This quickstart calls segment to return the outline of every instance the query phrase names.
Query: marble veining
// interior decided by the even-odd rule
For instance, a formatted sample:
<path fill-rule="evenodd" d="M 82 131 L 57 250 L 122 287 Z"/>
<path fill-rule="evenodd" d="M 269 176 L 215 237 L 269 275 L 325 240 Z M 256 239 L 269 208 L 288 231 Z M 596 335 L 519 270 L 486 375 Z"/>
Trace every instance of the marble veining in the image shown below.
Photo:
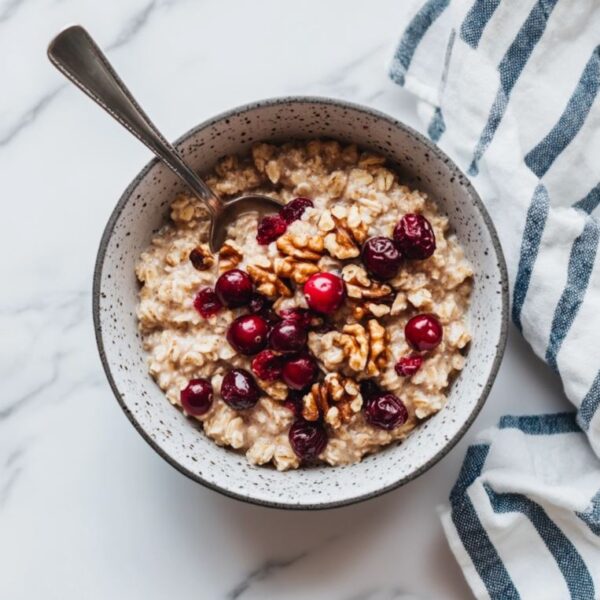
<path fill-rule="evenodd" d="M 424 477 L 381 498 L 348 508 L 309 514 L 264 509 L 229 500 L 186 479 L 154 454 L 127 422 L 110 391 L 96 353 L 91 315 L 91 277 L 97 247 L 105 222 L 122 191 L 151 155 L 53 71 L 45 56 L 46 43 L 65 25 L 79 21 L 90 29 L 152 117 L 171 139 L 224 109 L 262 98 L 292 94 L 320 94 L 365 103 L 419 127 L 413 102 L 386 78 L 386 68 L 399 34 L 418 1 L 364 3 L 357 0 L 303 1 L 183 0 L 0 0 L 0 44 L 3 93 L 0 99 L 0 183 L 2 207 L 0 325 L 0 598 L 62 600 L 119 598 L 157 600 L 167 597 L 187 599 L 272 598 L 354 600 L 389 600 L 393 598 L 464 599 L 469 593 L 444 539 L 434 508 L 446 500 L 466 447 L 478 430 L 495 422 L 500 414 L 558 410 L 565 406 L 558 384 L 514 335 L 498 380 L 482 414 L 460 445 Z"/>

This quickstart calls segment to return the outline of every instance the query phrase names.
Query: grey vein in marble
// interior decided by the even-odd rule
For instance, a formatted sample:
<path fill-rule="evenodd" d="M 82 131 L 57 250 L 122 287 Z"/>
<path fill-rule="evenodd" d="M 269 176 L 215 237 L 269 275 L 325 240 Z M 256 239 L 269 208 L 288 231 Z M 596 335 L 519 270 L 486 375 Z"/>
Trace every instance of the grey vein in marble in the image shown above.
<path fill-rule="evenodd" d="M 278 572 L 293 566 L 307 557 L 339 540 L 342 535 L 338 534 L 330 537 L 314 547 L 304 550 L 288 558 L 276 559 L 269 559 L 252 571 L 240 582 L 226 594 L 226 600 L 237 600 L 243 596 L 254 584 L 264 581 L 268 579 Z"/>
<path fill-rule="evenodd" d="M 19 134 L 37 120 L 53 102 L 60 92 L 66 88 L 68 84 L 64 83 L 46 93 L 10 125 L 0 137 L 0 148 L 6 146 L 17 138 Z M 107 51 L 118 49 L 130 43 L 143 30 L 158 6 L 171 6 L 174 0 L 167 0 L 163 2 L 156 0 L 151 0 L 144 7 L 127 20 L 124 26 L 113 41 L 106 46 Z M 5 8 L 0 17 L 8 12 L 8 19 L 12 14 L 18 5 L 23 0 L 12 0 Z M 11 13 L 11 6 L 14 6 Z"/>
<path fill-rule="evenodd" d="M 6 22 L 16 13 L 19 8 L 26 0 L 9 0 L 0 7 L 0 23 Z"/>

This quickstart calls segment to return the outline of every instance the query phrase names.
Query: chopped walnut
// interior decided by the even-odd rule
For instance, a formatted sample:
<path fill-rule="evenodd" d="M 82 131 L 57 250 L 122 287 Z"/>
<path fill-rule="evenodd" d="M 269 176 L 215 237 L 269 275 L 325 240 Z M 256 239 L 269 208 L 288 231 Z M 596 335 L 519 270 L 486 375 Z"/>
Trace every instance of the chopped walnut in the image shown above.
<path fill-rule="evenodd" d="M 281 277 L 291 279 L 298 284 L 302 284 L 306 282 L 311 275 L 318 273 L 320 269 L 316 263 L 305 261 L 298 261 L 291 257 L 286 257 L 284 258 L 275 258 L 273 262 L 273 268 L 275 273 Z"/>
<path fill-rule="evenodd" d="M 313 384 L 310 390 L 303 398 L 303 417 L 310 422 L 318 419 L 320 415 L 324 416 L 326 422 L 335 429 L 339 427 L 353 415 L 361 410 L 363 402 L 359 386 L 353 379 L 344 377 L 337 373 L 329 373 L 322 382 Z"/>
<path fill-rule="evenodd" d="M 349 298 L 370 300 L 381 299 L 391 294 L 392 290 L 390 286 L 372 280 L 368 277 L 367 273 L 361 266 L 353 264 L 348 264 L 342 270 L 342 277 L 346 284 L 347 293 Z"/>
<path fill-rule="evenodd" d="M 226 240 L 219 251 L 219 274 L 235 268 L 243 259 L 242 249 L 237 243 L 232 240 Z"/>
<path fill-rule="evenodd" d="M 276 245 L 279 251 L 283 254 L 296 259 L 307 261 L 318 261 L 322 256 L 324 252 L 324 246 L 323 239 L 318 236 L 310 236 L 288 232 L 277 239 Z"/>
<path fill-rule="evenodd" d="M 367 326 L 369 337 L 369 355 L 367 365 L 367 374 L 371 377 L 379 375 L 386 365 L 389 359 L 389 351 L 388 349 L 389 337 L 384 327 L 379 324 L 377 320 L 373 319 L 368 321 Z"/>
<path fill-rule="evenodd" d="M 207 244 L 202 244 L 194 248 L 189 254 L 189 259 L 191 263 L 196 270 L 203 271 L 210 269 L 214 263 L 214 258 Z"/>
<path fill-rule="evenodd" d="M 360 253 L 360 245 L 368 236 L 368 223 L 357 206 L 353 206 L 348 209 L 340 204 L 329 210 L 323 211 L 318 223 L 319 230 L 325 234 L 324 241 L 325 248 L 331 256 L 343 260 L 357 257 Z"/>
<path fill-rule="evenodd" d="M 257 291 L 270 298 L 276 298 L 280 296 L 289 297 L 293 295 L 292 291 L 278 275 L 274 272 L 273 267 L 268 259 L 265 259 L 266 265 L 261 265 L 255 264 L 247 265 L 246 269 L 251 278 L 255 283 Z"/>
<path fill-rule="evenodd" d="M 364 304 L 357 303 L 352 306 L 352 315 L 358 320 L 360 320 L 367 316 L 372 316 L 379 318 L 390 314 L 390 306 L 383 304 L 377 304 L 373 302 L 367 302 Z"/>
<path fill-rule="evenodd" d="M 346 363 L 350 370 L 359 373 L 365 369 L 369 353 L 369 341 L 367 332 L 361 324 L 346 324 L 341 331 L 333 331 L 323 334 L 309 333 L 309 347 L 314 354 L 319 357 L 327 371 L 336 371 L 340 365 Z"/>

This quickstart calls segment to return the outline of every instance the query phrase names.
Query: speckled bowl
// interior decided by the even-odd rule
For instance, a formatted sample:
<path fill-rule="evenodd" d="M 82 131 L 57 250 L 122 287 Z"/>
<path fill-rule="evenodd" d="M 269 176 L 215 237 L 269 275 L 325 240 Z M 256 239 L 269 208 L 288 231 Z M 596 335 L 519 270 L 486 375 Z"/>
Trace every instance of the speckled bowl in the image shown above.
<path fill-rule="evenodd" d="M 455 445 L 473 421 L 485 401 L 498 370 L 505 344 L 507 325 L 507 277 L 503 255 L 494 227 L 477 193 L 453 162 L 423 136 L 388 116 L 366 108 L 334 100 L 302 97 L 263 101 L 226 112 L 187 132 L 176 144 L 187 161 L 200 172 L 208 171 L 223 154 L 246 152 L 255 141 L 324 137 L 357 144 L 386 155 L 407 182 L 431 194 L 448 217 L 476 273 L 469 317 L 473 338 L 465 368 L 450 389 L 447 407 L 417 428 L 404 443 L 394 444 L 352 466 L 301 469 L 282 473 L 270 468 L 251 466 L 243 456 L 219 447 L 170 404 L 148 373 L 135 318 L 138 286 L 134 272 L 135 261 L 167 217 L 169 204 L 181 185 L 168 169 L 154 159 L 139 173 L 121 197 L 108 222 L 101 241 L 94 274 L 93 307 L 96 335 L 101 359 L 113 391 L 124 412 L 145 440 L 167 461 L 190 478 L 220 492 L 242 500 L 277 507 L 313 509 L 341 506 L 374 497 L 412 480 L 436 463 Z"/>

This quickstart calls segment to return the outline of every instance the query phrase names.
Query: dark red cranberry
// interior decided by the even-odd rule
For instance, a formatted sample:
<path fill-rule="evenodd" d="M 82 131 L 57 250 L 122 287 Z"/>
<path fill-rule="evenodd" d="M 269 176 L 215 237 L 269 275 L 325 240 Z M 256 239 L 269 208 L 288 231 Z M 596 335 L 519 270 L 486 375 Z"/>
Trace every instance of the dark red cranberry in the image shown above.
<path fill-rule="evenodd" d="M 395 370 L 399 376 L 403 376 L 406 377 L 414 375 L 418 371 L 422 365 L 423 361 L 422 357 L 418 355 L 414 355 L 408 356 L 401 357 L 395 366 Z"/>
<path fill-rule="evenodd" d="M 286 399 L 283 403 L 286 408 L 292 412 L 295 417 L 300 417 L 302 414 L 303 403 L 302 402 L 303 396 L 303 392 L 296 390 L 288 390 L 288 393 Z"/>
<path fill-rule="evenodd" d="M 200 247 L 196 247 L 191 251 L 189 255 L 189 259 L 195 269 L 200 271 L 204 271 L 209 269 L 212 263 L 212 258 L 208 261 L 209 256 L 204 253 Z"/>
<path fill-rule="evenodd" d="M 405 337 L 407 342 L 414 350 L 421 351 L 426 351 L 431 350 L 437 347 L 441 341 L 443 336 L 443 328 L 436 316 L 429 314 L 421 314 L 411 318 L 407 323 L 405 327 Z"/>
<path fill-rule="evenodd" d="M 280 378 L 281 376 L 285 358 L 269 350 L 263 350 L 255 357 L 253 359 L 251 364 L 252 370 L 258 378 L 267 381 L 273 381 Z"/>
<path fill-rule="evenodd" d="M 322 453 L 326 446 L 328 441 L 327 433 L 323 425 L 319 422 L 310 422 L 300 418 L 292 424 L 289 433 L 289 438 L 290 444 L 295 454 L 302 460 L 311 460 L 316 458 Z"/>
<path fill-rule="evenodd" d="M 372 425 L 387 430 L 391 430 L 396 428 L 405 423 L 408 417 L 408 412 L 402 401 L 396 395 L 389 393 L 385 393 L 373 397 L 365 403 L 365 419 Z"/>
<path fill-rule="evenodd" d="M 312 200 L 302 197 L 298 197 L 290 202 L 281 209 L 279 213 L 286 223 L 289 224 L 301 218 L 302 215 L 307 207 L 314 207 Z"/>
<path fill-rule="evenodd" d="M 211 383 L 207 380 L 202 378 L 198 378 L 189 380 L 187 385 L 180 393 L 180 401 L 183 408 L 187 414 L 197 416 L 205 414 L 211 408 L 213 397 L 213 391 Z"/>
<path fill-rule="evenodd" d="M 306 329 L 296 322 L 283 320 L 274 325 L 269 335 L 269 346 L 274 350 L 281 352 L 295 352 L 301 350 L 305 347 L 307 340 L 307 333 Z"/>
<path fill-rule="evenodd" d="M 206 287 L 198 291 L 194 299 L 193 305 L 200 315 L 204 318 L 208 318 L 214 315 L 222 308 L 222 304 L 214 290 L 212 288 Z"/>
<path fill-rule="evenodd" d="M 240 353 L 246 355 L 256 354 L 266 346 L 269 329 L 268 325 L 262 317 L 257 315 L 245 315 L 239 317 L 232 322 L 227 332 L 227 341 Z"/>
<path fill-rule="evenodd" d="M 360 382 L 360 389 L 363 400 L 365 402 L 375 396 L 383 394 L 383 392 L 379 386 L 375 381 L 371 379 L 367 379 Z"/>
<path fill-rule="evenodd" d="M 267 215 L 261 220 L 259 224 L 256 238 L 259 244 L 266 245 L 274 241 L 286 231 L 287 227 L 286 221 L 279 215 Z"/>
<path fill-rule="evenodd" d="M 361 253 L 361 259 L 367 270 L 370 274 L 379 279 L 384 280 L 393 278 L 397 273 L 400 266 L 402 256 L 393 240 L 389 238 L 381 236 L 370 237 L 364 244 Z"/>
<path fill-rule="evenodd" d="M 410 213 L 403 216 L 394 229 L 393 237 L 404 257 L 411 259 L 418 259 L 420 260 L 428 258 L 434 253 L 436 246 L 435 235 L 430 223 L 424 216 Z"/>
<path fill-rule="evenodd" d="M 308 279 L 304 285 L 304 294 L 309 307 L 316 312 L 328 315 L 333 314 L 342 304 L 346 295 L 345 285 L 342 279 L 333 273 L 325 272 L 321 272 L 313 275 Z"/>
<path fill-rule="evenodd" d="M 282 375 L 283 381 L 292 389 L 297 390 L 301 390 L 313 383 L 317 375 L 317 366 L 314 359 L 309 354 L 301 354 L 287 360 L 283 368 Z"/>
<path fill-rule="evenodd" d="M 311 325 L 314 319 L 314 315 L 309 311 L 305 309 L 296 307 L 283 309 L 278 313 L 282 320 L 299 324 L 302 328 L 308 329 Z"/>
<path fill-rule="evenodd" d="M 251 296 L 248 305 L 249 311 L 254 314 L 260 313 L 266 310 L 271 307 L 271 302 L 263 295 L 255 291 Z"/>
<path fill-rule="evenodd" d="M 221 386 L 221 395 L 225 403 L 232 408 L 236 410 L 243 410 L 254 406 L 260 397 L 260 389 L 251 374 L 247 371 L 243 369 L 232 369 L 224 376 Z"/>
<path fill-rule="evenodd" d="M 224 305 L 232 308 L 242 306 L 249 303 L 253 294 L 253 284 L 251 279 L 247 273 L 239 269 L 233 269 L 223 273 L 217 280 L 215 287 L 216 294 Z"/>

